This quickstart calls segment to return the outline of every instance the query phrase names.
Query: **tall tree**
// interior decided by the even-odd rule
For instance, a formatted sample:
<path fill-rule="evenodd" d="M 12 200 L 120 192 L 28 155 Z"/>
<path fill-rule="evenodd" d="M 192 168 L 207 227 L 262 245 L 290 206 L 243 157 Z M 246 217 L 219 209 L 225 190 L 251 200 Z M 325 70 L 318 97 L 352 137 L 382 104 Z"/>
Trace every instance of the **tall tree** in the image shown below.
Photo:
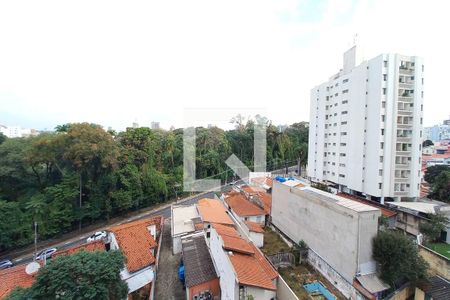
<path fill-rule="evenodd" d="M 393 287 L 396 287 L 404 281 L 415 281 L 427 278 L 427 264 L 419 254 L 417 248 L 414 244 L 411 239 L 398 232 L 389 230 L 387 231 L 380 231 L 373 241 L 373 257 L 381 267 L 381 278 Z"/>
<path fill-rule="evenodd" d="M 420 228 L 420 232 L 424 234 L 427 242 L 433 242 L 439 240 L 442 231 L 446 229 L 448 222 L 449 224 L 449 219 L 443 214 L 441 213 L 437 213 L 439 214 L 431 215 L 429 221 L 423 222 L 421 222 L 419 228 Z"/>
<path fill-rule="evenodd" d="M 120 272 L 124 267 L 124 257 L 119 251 L 100 251 L 88 252 L 83 250 L 75 254 L 66 256 L 61 256 L 51 261 L 44 267 L 39 272 L 36 279 L 31 288 L 14 291 L 7 299 L 34 299 L 38 300 L 43 299 L 93 299 L 118 300 L 126 298 L 128 291 L 128 285 L 120 279 Z"/>

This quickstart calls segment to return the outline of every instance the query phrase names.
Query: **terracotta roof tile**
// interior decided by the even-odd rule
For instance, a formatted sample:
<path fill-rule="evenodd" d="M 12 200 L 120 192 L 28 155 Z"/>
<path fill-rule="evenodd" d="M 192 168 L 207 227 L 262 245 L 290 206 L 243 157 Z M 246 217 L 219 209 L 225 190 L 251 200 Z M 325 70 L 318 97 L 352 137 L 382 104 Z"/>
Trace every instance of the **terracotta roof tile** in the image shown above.
<path fill-rule="evenodd" d="M 162 221 L 163 220 L 162 216 L 157 216 L 112 227 L 111 229 L 119 245 L 119 247 L 127 258 L 126 264 L 128 272 L 135 272 L 154 263 L 155 259 L 150 250 L 156 247 L 157 243 L 149 231 L 147 227 L 151 225 L 156 225 L 157 233 L 161 231 Z"/>
<path fill-rule="evenodd" d="M 244 222 L 250 231 L 260 233 L 264 233 L 264 230 L 260 224 L 255 222 L 250 221 L 246 221 Z"/>
<path fill-rule="evenodd" d="M 233 225 L 234 224 L 227 212 L 225 207 L 221 201 L 216 199 L 209 199 L 205 198 L 198 201 L 197 206 L 200 215 L 201 215 L 203 222 L 215 223 L 224 224 L 229 224 Z"/>
<path fill-rule="evenodd" d="M 221 237 L 224 243 L 223 247 L 226 250 L 232 251 L 232 253 L 229 257 L 237 276 L 239 283 L 246 285 L 260 287 L 266 289 L 275 290 L 276 286 L 272 282 L 278 275 L 278 274 L 259 250 L 253 243 L 245 241 L 244 239 L 240 238 L 238 232 L 233 227 L 214 224 L 213 227 Z"/>
<path fill-rule="evenodd" d="M 234 253 L 231 255 L 229 255 L 230 260 L 234 268 L 237 275 L 237 278 L 240 284 L 259 287 L 266 289 L 272 290 L 276 290 L 276 286 L 273 284 L 271 279 L 266 272 L 266 270 L 260 265 L 255 257 L 251 255 L 240 254 L 238 253 Z"/>
<path fill-rule="evenodd" d="M 229 193 L 225 199 L 225 201 L 237 215 L 242 216 L 255 216 L 264 215 L 266 214 L 264 210 L 259 207 L 255 204 L 246 199 L 244 195 L 239 193 L 234 192 L 230 193 Z"/>
<path fill-rule="evenodd" d="M 256 177 L 252 179 L 252 183 L 261 185 L 265 185 L 271 187 L 273 186 L 273 179 L 270 177 Z"/>
<path fill-rule="evenodd" d="M 38 273 L 32 275 L 28 275 L 25 271 L 26 265 L 18 265 L 4 270 L 0 270 L 0 299 L 3 299 L 12 292 L 15 288 L 20 287 L 26 288 L 31 287 Z"/>
<path fill-rule="evenodd" d="M 71 255 L 76 253 L 82 250 L 91 251 L 105 251 L 105 246 L 103 241 L 102 240 L 99 240 L 88 243 L 87 243 L 74 247 L 64 250 L 57 251 L 54 255 L 54 256 L 65 255 Z"/>
<path fill-rule="evenodd" d="M 228 250 L 246 254 L 254 254 L 254 250 L 251 246 L 247 241 L 240 237 L 236 237 L 225 235 L 221 235 L 221 237 L 223 241 L 223 249 Z"/>

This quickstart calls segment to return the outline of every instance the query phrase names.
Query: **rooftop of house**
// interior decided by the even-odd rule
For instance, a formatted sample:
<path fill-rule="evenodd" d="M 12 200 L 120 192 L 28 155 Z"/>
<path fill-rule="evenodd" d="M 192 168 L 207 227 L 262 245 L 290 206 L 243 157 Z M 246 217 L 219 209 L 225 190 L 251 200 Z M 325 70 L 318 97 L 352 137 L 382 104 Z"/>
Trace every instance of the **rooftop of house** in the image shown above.
<path fill-rule="evenodd" d="M 261 203 L 266 214 L 270 214 L 271 213 L 272 199 L 272 195 L 266 192 L 264 189 L 256 187 L 250 186 L 245 186 L 241 188 L 241 189 L 248 194 L 256 196 L 261 202 Z"/>
<path fill-rule="evenodd" d="M 185 268 L 185 283 L 187 287 L 195 286 L 209 281 L 218 277 L 206 243 L 204 235 L 191 236 L 182 239 L 182 249 L 183 261 Z"/>
<path fill-rule="evenodd" d="M 26 288 L 31 287 L 38 273 L 32 275 L 28 275 L 25 271 L 27 265 L 23 264 L 25 265 L 20 265 L 9 268 L 8 269 L 0 270 L 0 299 L 6 298 L 15 288 L 19 287 Z"/>
<path fill-rule="evenodd" d="M 433 276 L 435 277 L 431 277 L 428 281 L 421 282 L 418 286 L 421 290 L 425 292 L 426 295 L 430 296 L 431 299 L 436 300 L 446 300 L 450 299 L 450 282 L 447 280 L 443 278 L 438 276 Z"/>
<path fill-rule="evenodd" d="M 211 199 L 205 198 L 199 200 L 197 204 L 197 208 L 203 222 L 213 223 L 226 224 L 233 225 L 234 223 L 228 214 L 225 207 L 221 201 L 216 199 Z"/>
<path fill-rule="evenodd" d="M 225 201 L 237 215 L 242 216 L 256 216 L 265 215 L 266 213 L 262 208 L 253 203 L 247 199 L 245 195 L 235 191 L 233 191 L 225 195 Z"/>
<path fill-rule="evenodd" d="M 261 177 L 255 177 L 251 179 L 250 183 L 253 185 L 257 185 L 262 187 L 265 189 L 269 189 L 272 187 L 273 183 L 273 179 L 269 176 L 263 176 Z"/>
<path fill-rule="evenodd" d="M 422 200 L 414 202 L 386 202 L 390 205 L 410 212 L 429 214 L 435 214 L 439 212 L 446 214 L 450 214 L 450 205 L 442 202 L 429 200 Z"/>
<path fill-rule="evenodd" d="M 187 206 L 172 206 L 172 227 L 173 235 L 175 235 L 197 231 L 193 220 L 199 217 L 197 209 L 195 205 L 191 205 Z"/>
<path fill-rule="evenodd" d="M 255 222 L 249 221 L 244 221 L 245 225 L 248 227 L 249 231 L 255 232 L 258 233 L 264 233 L 264 230 L 260 224 Z"/>
<path fill-rule="evenodd" d="M 120 248 L 127 259 L 126 265 L 129 272 L 135 272 L 151 265 L 155 263 L 155 258 L 151 253 L 150 249 L 157 247 L 157 243 L 149 230 L 150 226 L 155 225 L 156 229 L 156 232 L 160 232 L 163 220 L 162 216 L 156 216 L 112 227 L 110 230 L 114 235 Z"/>
<path fill-rule="evenodd" d="M 95 241 L 83 244 L 64 250 L 57 251 L 54 255 L 54 256 L 65 255 L 71 255 L 76 253 L 82 250 L 89 251 L 105 251 L 105 245 L 103 241 L 104 240 L 99 240 Z"/>
<path fill-rule="evenodd" d="M 383 216 L 389 218 L 394 216 L 398 214 L 394 211 L 384 207 L 380 204 L 376 204 L 369 200 L 353 195 L 352 195 L 345 193 L 341 192 L 336 195 L 352 200 L 365 204 L 369 205 L 373 207 L 378 208 L 381 210 Z"/>
<path fill-rule="evenodd" d="M 220 236 L 223 242 L 224 251 L 227 251 L 228 256 L 236 274 L 238 282 L 243 285 L 253 286 L 271 290 L 276 290 L 276 286 L 272 282 L 273 279 L 277 278 L 278 274 L 272 266 L 258 249 L 250 242 L 240 237 L 236 229 L 232 227 L 213 225 L 213 227 Z M 234 243 L 230 246 L 229 242 Z"/>
<path fill-rule="evenodd" d="M 342 207 L 358 213 L 380 211 L 379 208 L 369 205 L 337 195 L 317 189 L 297 179 L 290 178 L 285 181 L 279 183 L 281 184 L 300 191 L 300 192 L 320 200 L 330 202 L 328 203 L 333 203 Z"/>

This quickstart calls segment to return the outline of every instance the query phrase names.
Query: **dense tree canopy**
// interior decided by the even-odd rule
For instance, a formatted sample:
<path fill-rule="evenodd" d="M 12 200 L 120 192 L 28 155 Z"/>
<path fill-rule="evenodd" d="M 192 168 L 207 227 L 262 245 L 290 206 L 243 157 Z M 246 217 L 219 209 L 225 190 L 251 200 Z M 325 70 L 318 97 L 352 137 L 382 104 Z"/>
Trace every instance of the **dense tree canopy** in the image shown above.
<path fill-rule="evenodd" d="M 449 220 L 444 214 L 440 213 L 439 213 L 435 215 L 431 215 L 429 220 L 425 222 L 421 222 L 420 225 L 420 232 L 424 234 L 426 242 L 432 242 L 436 241 L 440 239 L 441 232 L 446 229 Z"/>
<path fill-rule="evenodd" d="M 79 224 L 87 225 L 98 220 L 107 219 L 130 211 L 160 203 L 182 194 L 183 168 L 183 130 L 153 130 L 145 127 L 131 128 L 119 133 L 104 131 L 99 125 L 84 123 L 59 125 L 55 132 L 42 134 L 36 137 L 6 139 L 0 146 L 0 252 L 31 243 L 33 239 L 33 222 L 37 221 L 39 240 L 50 238 L 78 228 Z M 276 169 L 295 164 L 299 158 L 304 165 L 307 159 L 308 123 L 295 123 L 281 131 L 265 118 L 258 116 L 254 120 L 244 121 L 243 117 L 234 118 L 235 129 L 226 131 L 216 127 L 208 128 L 196 127 L 196 178 L 207 177 L 230 181 L 234 175 L 224 162 L 233 153 L 251 169 L 253 169 L 253 144 L 254 122 L 267 125 L 267 169 Z M 82 194 L 80 206 L 80 183 Z"/>
<path fill-rule="evenodd" d="M 429 197 L 433 199 L 440 200 L 446 202 L 450 202 L 450 167 L 445 165 L 438 165 L 434 166 L 428 167 L 426 172 L 424 178 L 431 186 Z"/>
<path fill-rule="evenodd" d="M 417 247 L 410 238 L 399 232 L 389 230 L 387 231 L 380 231 L 373 241 L 373 257 L 381 267 L 381 278 L 392 287 L 395 287 L 405 281 L 415 281 L 426 278 L 427 274 L 427 264 L 419 254 Z"/>
<path fill-rule="evenodd" d="M 120 251 L 112 251 L 108 252 L 102 251 L 87 252 L 82 250 L 76 254 L 58 257 L 51 261 L 44 267 L 39 272 L 36 279 L 31 288 L 25 289 L 18 289 L 12 292 L 7 299 L 12 300 L 25 300 L 30 299 L 34 300 L 63 299 L 93 299 L 118 300 L 126 298 L 128 291 L 128 286 L 120 277 L 120 271 L 124 266 L 124 258 Z"/>

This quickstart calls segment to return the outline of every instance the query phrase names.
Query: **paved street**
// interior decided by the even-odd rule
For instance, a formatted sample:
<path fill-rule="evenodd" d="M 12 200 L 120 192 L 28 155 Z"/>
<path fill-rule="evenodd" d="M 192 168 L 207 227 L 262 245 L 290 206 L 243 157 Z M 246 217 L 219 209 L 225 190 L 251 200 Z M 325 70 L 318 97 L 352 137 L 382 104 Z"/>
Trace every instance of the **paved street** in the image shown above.
<path fill-rule="evenodd" d="M 120 224 L 153 216 L 157 215 L 161 215 L 165 218 L 169 218 L 171 213 L 170 210 L 170 204 L 168 204 L 164 207 L 159 209 L 149 211 L 134 217 L 129 218 L 113 224 L 111 224 L 103 228 L 99 228 L 98 230 L 103 230 L 109 227 Z M 76 237 L 66 241 L 51 245 L 45 248 L 57 247 L 60 251 L 66 249 L 82 244 L 86 242 L 87 237 L 88 237 L 93 233 L 88 233 Z M 187 205 L 197 203 L 199 199 L 204 198 L 208 198 L 214 197 L 213 191 L 208 193 L 204 193 L 187 200 L 181 200 L 178 202 Z M 31 262 L 33 259 L 33 252 L 31 252 L 16 258 L 12 260 L 14 264 L 25 264 Z M 43 249 L 38 249 L 38 251 Z M 228 187 L 224 187 L 225 189 Z"/>

